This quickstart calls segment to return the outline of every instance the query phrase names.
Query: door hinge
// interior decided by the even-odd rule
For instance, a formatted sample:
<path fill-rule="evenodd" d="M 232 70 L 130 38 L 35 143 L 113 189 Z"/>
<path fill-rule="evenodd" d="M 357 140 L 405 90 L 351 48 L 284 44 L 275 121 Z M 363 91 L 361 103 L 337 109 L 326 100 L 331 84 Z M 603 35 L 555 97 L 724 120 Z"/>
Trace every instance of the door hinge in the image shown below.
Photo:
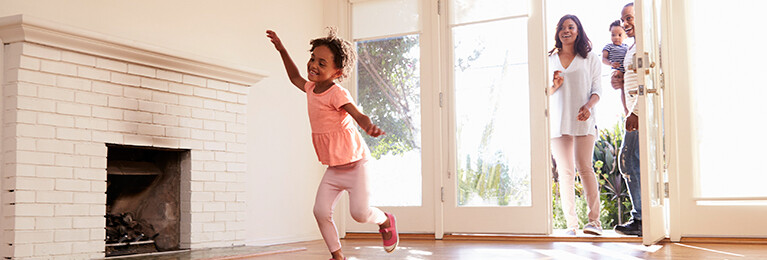
<path fill-rule="evenodd" d="M 443 94 L 441 91 L 439 94 L 439 105 L 441 109 L 443 106 Z"/>
<path fill-rule="evenodd" d="M 441 202 L 445 202 L 444 197 L 444 187 L 441 187 L 441 197 L 440 195 L 441 199 Z"/>
<path fill-rule="evenodd" d="M 663 183 L 664 187 L 664 198 L 669 198 L 669 183 L 667 182 L 665 182 Z"/>
<path fill-rule="evenodd" d="M 437 0 L 437 14 L 440 15 L 441 15 L 441 0 Z"/>
<path fill-rule="evenodd" d="M 547 119 L 549 117 L 548 110 L 549 109 L 545 109 L 544 111 L 544 115 Z"/>

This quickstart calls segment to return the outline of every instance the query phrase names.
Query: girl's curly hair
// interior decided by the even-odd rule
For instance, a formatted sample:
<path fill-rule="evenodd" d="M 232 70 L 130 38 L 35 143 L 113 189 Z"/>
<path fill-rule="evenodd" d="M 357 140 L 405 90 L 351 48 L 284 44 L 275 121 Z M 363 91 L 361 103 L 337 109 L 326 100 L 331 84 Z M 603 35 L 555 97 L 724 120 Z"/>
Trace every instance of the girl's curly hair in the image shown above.
<path fill-rule="evenodd" d="M 334 55 L 334 62 L 337 68 L 342 70 L 342 75 L 337 79 L 340 81 L 349 77 L 356 61 L 357 55 L 354 47 L 352 43 L 337 36 L 337 29 L 334 27 L 328 27 L 329 32 L 326 37 L 317 38 L 310 40 L 311 47 L 310 51 L 314 51 L 315 48 L 319 46 L 327 46 Z"/>

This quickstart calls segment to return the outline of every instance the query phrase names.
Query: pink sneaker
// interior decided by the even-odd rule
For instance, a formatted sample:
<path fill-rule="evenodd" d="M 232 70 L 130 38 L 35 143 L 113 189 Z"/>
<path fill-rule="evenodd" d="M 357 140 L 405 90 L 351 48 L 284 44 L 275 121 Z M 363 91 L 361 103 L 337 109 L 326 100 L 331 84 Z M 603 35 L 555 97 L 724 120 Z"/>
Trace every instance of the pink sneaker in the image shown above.
<path fill-rule="evenodd" d="M 387 228 L 379 229 L 380 233 L 384 234 L 390 231 L 392 235 L 390 239 L 386 240 L 383 240 L 383 246 L 387 253 L 389 253 L 393 252 L 396 248 L 398 244 L 399 240 L 398 233 L 396 229 L 396 226 L 394 214 L 386 213 L 385 214 L 389 220 L 391 226 Z"/>

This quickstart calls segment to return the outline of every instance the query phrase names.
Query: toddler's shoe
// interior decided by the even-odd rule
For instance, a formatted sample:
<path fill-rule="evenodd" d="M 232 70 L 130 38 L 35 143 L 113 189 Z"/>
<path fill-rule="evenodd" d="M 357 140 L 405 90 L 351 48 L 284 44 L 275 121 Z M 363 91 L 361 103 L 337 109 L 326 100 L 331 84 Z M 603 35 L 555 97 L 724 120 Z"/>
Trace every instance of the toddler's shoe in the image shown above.
<path fill-rule="evenodd" d="M 386 252 L 389 253 L 393 252 L 396 248 L 398 244 L 399 240 L 398 233 L 396 227 L 395 219 L 394 215 L 389 213 L 385 213 L 389 221 L 390 226 L 386 228 L 379 229 L 379 232 L 383 235 L 391 231 L 391 238 L 383 240 L 383 245 Z"/>

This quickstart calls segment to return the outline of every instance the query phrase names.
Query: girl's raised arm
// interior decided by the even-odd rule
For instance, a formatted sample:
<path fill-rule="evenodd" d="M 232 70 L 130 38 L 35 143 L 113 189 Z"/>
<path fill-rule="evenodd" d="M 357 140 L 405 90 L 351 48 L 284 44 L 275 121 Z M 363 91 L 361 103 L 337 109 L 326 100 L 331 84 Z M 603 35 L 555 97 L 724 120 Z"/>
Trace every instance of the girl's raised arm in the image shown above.
<path fill-rule="evenodd" d="M 349 113 L 355 120 L 360 127 L 369 135 L 373 137 L 377 137 L 384 134 L 386 133 L 376 125 L 372 123 L 371 119 L 366 115 L 360 112 L 355 105 L 351 103 L 348 103 L 340 107 Z"/>
<path fill-rule="evenodd" d="M 280 39 L 274 31 L 266 30 L 267 37 L 270 38 L 275 47 L 280 54 L 282 59 L 289 78 L 291 82 L 297 87 L 304 92 L 306 92 L 304 85 L 306 84 L 307 80 L 302 77 L 299 72 L 298 68 L 292 60 L 287 51 L 283 45 Z"/>

